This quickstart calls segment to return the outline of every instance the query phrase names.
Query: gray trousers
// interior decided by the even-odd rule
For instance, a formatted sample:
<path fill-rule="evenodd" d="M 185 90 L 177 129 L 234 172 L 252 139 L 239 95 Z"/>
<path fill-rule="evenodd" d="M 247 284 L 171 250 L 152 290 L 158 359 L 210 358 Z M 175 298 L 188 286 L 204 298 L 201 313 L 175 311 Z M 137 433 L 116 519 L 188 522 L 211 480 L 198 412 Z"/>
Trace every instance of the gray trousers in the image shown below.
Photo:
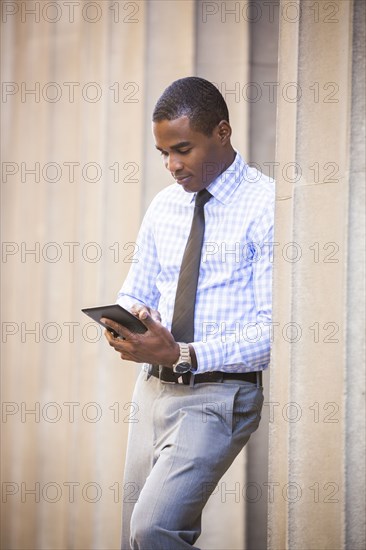
<path fill-rule="evenodd" d="M 258 426 L 263 402 L 262 388 L 250 382 L 229 380 L 219 383 L 204 383 L 190 386 L 163 382 L 142 370 L 137 381 L 133 397 L 135 415 L 131 420 L 128 443 L 124 481 L 122 535 L 122 550 L 169 550 L 192 549 L 201 532 L 201 517 L 203 508 L 218 482 Z"/>

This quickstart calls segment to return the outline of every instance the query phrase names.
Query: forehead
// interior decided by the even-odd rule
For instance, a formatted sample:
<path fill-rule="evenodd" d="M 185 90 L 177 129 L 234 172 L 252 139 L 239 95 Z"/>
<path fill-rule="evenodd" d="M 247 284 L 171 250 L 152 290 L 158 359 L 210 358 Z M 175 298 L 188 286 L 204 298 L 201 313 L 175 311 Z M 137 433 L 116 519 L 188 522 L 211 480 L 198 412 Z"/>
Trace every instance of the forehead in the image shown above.
<path fill-rule="evenodd" d="M 173 120 L 164 120 L 157 122 L 153 122 L 153 127 L 152 127 L 156 145 L 161 148 L 169 148 L 179 143 L 186 142 L 195 143 L 203 140 L 207 137 L 203 133 L 193 130 L 190 125 L 190 120 L 186 115 Z"/>

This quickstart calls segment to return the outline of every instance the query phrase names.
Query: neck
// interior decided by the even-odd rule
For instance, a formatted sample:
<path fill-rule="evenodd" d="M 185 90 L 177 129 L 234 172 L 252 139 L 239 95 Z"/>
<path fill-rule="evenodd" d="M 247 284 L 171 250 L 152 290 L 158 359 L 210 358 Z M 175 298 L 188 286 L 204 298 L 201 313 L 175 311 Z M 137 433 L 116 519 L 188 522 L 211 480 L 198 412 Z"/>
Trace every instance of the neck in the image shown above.
<path fill-rule="evenodd" d="M 223 157 L 222 162 L 220 163 L 223 168 L 219 174 L 218 175 L 222 173 L 233 163 L 236 156 L 236 151 L 232 148 L 231 144 L 228 149 L 225 153 Z"/>

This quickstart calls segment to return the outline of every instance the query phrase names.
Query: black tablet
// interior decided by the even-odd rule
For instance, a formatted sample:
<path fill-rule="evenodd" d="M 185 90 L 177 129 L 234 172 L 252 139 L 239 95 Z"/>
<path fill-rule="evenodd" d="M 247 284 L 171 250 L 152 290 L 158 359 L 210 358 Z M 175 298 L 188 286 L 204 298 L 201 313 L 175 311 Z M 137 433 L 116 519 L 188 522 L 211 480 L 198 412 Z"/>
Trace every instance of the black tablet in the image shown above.
<path fill-rule="evenodd" d="M 113 304 L 111 305 L 100 306 L 88 308 L 82 308 L 83 313 L 87 315 L 114 334 L 114 336 L 119 336 L 112 329 L 99 320 L 103 317 L 110 319 L 122 325 L 132 332 L 137 333 L 143 333 L 147 331 L 146 327 L 138 318 L 118 304 Z"/>

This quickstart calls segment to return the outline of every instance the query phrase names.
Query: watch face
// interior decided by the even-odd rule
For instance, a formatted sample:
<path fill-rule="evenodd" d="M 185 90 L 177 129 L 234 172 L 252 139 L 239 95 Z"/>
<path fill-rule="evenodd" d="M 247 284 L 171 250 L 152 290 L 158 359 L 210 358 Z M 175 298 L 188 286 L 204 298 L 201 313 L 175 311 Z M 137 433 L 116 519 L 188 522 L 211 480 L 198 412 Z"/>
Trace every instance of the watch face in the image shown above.
<path fill-rule="evenodd" d="M 187 362 L 180 362 L 182 363 L 178 363 L 173 369 L 175 373 L 179 374 L 183 374 L 189 372 L 191 368 L 191 364 Z"/>

